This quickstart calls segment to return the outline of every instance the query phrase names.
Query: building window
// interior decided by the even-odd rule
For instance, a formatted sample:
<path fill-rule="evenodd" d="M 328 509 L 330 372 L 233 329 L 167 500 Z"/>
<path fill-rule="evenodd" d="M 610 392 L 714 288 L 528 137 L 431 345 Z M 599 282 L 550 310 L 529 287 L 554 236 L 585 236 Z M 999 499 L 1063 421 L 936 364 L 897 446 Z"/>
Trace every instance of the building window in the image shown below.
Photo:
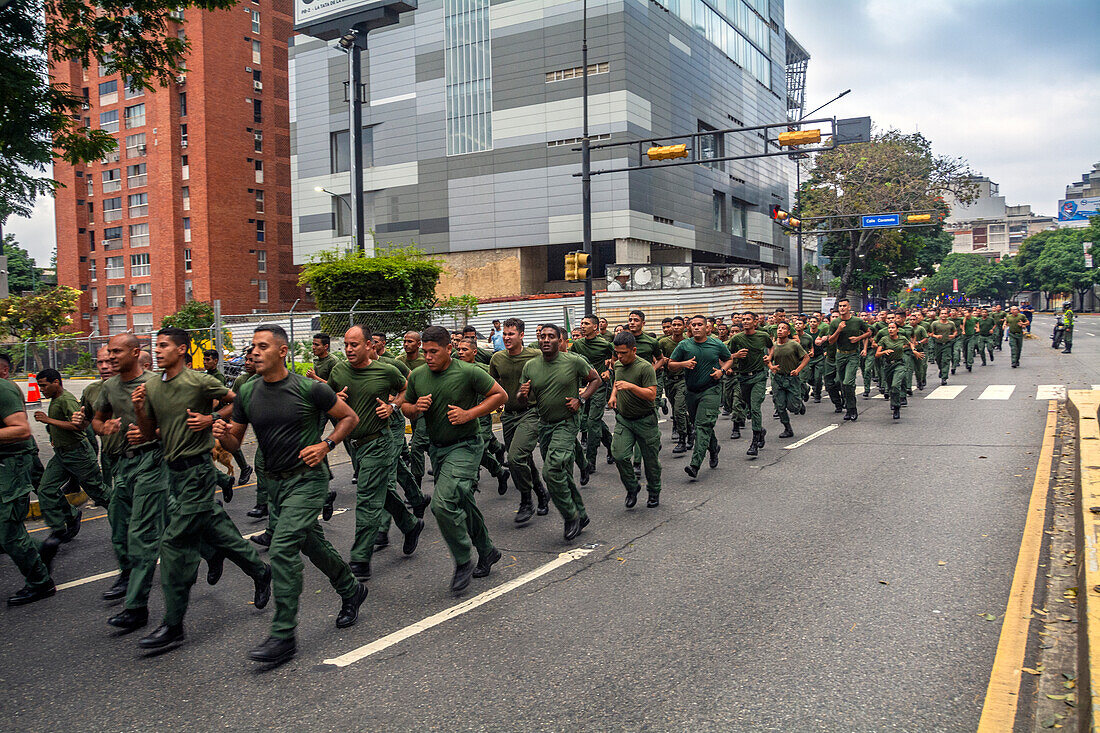
<path fill-rule="evenodd" d="M 141 88 L 134 85 L 129 75 L 126 80 L 125 95 L 126 100 L 144 96 L 144 89 Z"/>
<path fill-rule="evenodd" d="M 191 228 L 191 217 L 184 217 L 182 221 L 183 223 L 183 236 L 184 242 L 190 242 L 192 237 Z"/>
<path fill-rule="evenodd" d="M 571 68 L 552 71 L 546 73 L 546 83 L 550 83 L 570 79 L 579 78 L 583 78 L 584 74 L 584 66 L 577 66 Z M 609 62 L 603 62 L 588 65 L 588 77 L 598 74 L 609 73 Z"/>
<path fill-rule="evenodd" d="M 268 303 L 268 282 L 266 279 L 258 280 L 258 303 Z"/>
<path fill-rule="evenodd" d="M 127 166 L 127 187 L 130 188 L 145 186 L 147 181 L 146 168 L 146 163 Z"/>
<path fill-rule="evenodd" d="M 153 331 L 153 318 L 152 313 L 132 313 L 133 332 L 138 333 L 148 333 Z M 134 305 L 138 305 L 139 296 L 135 294 L 133 299 Z M 151 305 L 151 294 L 148 297 L 148 303 L 143 303 L 146 305 Z"/>
<path fill-rule="evenodd" d="M 264 213 L 264 190 L 256 190 L 255 193 L 256 213 Z"/>
<path fill-rule="evenodd" d="M 186 124 L 180 124 L 181 148 L 188 148 L 188 128 Z"/>
<path fill-rule="evenodd" d="M 747 237 L 747 208 L 745 204 L 734 200 L 731 203 L 731 233 L 736 236 L 743 237 Z"/>
<path fill-rule="evenodd" d="M 97 264 L 95 259 L 89 261 L 89 273 L 91 281 L 97 281 Z"/>
<path fill-rule="evenodd" d="M 114 149 L 106 153 L 104 157 L 100 162 L 104 164 L 118 163 L 120 159 L 120 152 L 117 146 Z"/>
<path fill-rule="evenodd" d="M 184 211 L 190 211 L 190 195 L 189 186 L 183 186 L 181 189 L 182 203 L 182 207 Z"/>
<path fill-rule="evenodd" d="M 124 108 L 124 117 L 126 130 L 127 129 L 145 126 L 145 104 L 139 104 Z"/>
<path fill-rule="evenodd" d="M 149 245 L 149 223 L 142 223 L 140 224 L 133 224 L 129 225 L 129 244 L 131 248 L 145 247 Z"/>
<path fill-rule="evenodd" d="M 112 80 L 110 81 L 99 83 L 99 105 L 105 105 L 117 103 L 118 99 L 118 80 Z"/>
<path fill-rule="evenodd" d="M 107 323 L 109 335 L 114 335 L 128 332 L 127 331 L 127 319 L 125 313 L 121 314 L 107 315 Z"/>
<path fill-rule="evenodd" d="M 105 199 L 103 203 L 104 221 L 108 223 L 122 219 L 122 210 L 121 197 L 115 197 L 113 198 Z"/>
<path fill-rule="evenodd" d="M 90 307 L 94 309 L 98 307 L 98 288 L 92 287 L 88 289 L 89 295 Z"/>
<path fill-rule="evenodd" d="M 99 129 L 105 132 L 116 133 L 119 129 L 119 115 L 118 110 L 110 110 L 99 113 Z"/>
<path fill-rule="evenodd" d="M 103 249 L 107 251 L 121 249 L 123 245 L 122 236 L 122 226 L 117 227 L 108 227 L 103 230 L 103 239 L 102 243 Z"/>
<path fill-rule="evenodd" d="M 254 161 L 255 171 L 255 183 L 264 183 L 263 172 L 263 162 L 259 160 Z"/>
<path fill-rule="evenodd" d="M 972 240 L 974 244 L 987 244 L 987 229 L 984 227 L 973 229 L 973 238 Z"/>
<path fill-rule="evenodd" d="M 712 191 L 712 228 L 718 231 L 722 232 L 726 231 L 726 210 L 725 201 L 726 197 L 724 193 L 716 191 Z"/>
<path fill-rule="evenodd" d="M 352 216 L 350 199 L 350 195 L 343 196 L 331 196 L 332 205 L 333 227 L 337 236 L 348 236 L 352 235 Z"/>
<path fill-rule="evenodd" d="M 265 250 L 257 250 L 256 254 L 257 258 L 257 271 L 260 273 L 267 273 L 267 259 Z"/>
<path fill-rule="evenodd" d="M 189 160 L 188 156 L 181 156 L 181 180 L 189 180 Z"/>
<path fill-rule="evenodd" d="M 257 130 L 253 132 L 254 144 L 254 152 L 261 153 L 263 150 L 263 135 L 262 131 Z"/>
<path fill-rule="evenodd" d="M 264 220 L 256 220 L 255 224 L 256 226 L 256 242 L 265 242 L 265 224 Z"/>
<path fill-rule="evenodd" d="M 343 130 L 330 133 L 330 173 L 337 173 L 350 171 L 351 162 L 349 130 Z M 364 167 L 373 167 L 373 129 L 365 126 L 362 131 L 362 146 Z"/>
<path fill-rule="evenodd" d="M 724 153 L 723 136 L 716 134 L 711 135 L 702 135 L 696 138 L 698 147 L 696 153 L 697 159 L 701 161 L 711 160 L 723 157 Z M 703 133 L 717 129 L 700 121 L 698 123 L 698 132 Z M 711 168 L 718 169 L 722 168 L 722 162 L 704 162 L 703 164 Z"/>
<path fill-rule="evenodd" d="M 88 215 L 88 219 L 89 223 L 94 223 L 94 202 L 88 202 L 87 205 Z M 83 202 L 78 202 L 78 206 Z"/>
<path fill-rule="evenodd" d="M 184 281 L 184 288 L 185 302 L 191 302 L 194 298 L 193 281 L 188 279 Z"/>
<path fill-rule="evenodd" d="M 583 137 L 574 137 L 549 141 L 547 143 L 547 148 L 578 145 L 583 142 Z M 593 141 L 610 139 L 610 134 L 597 134 L 589 135 L 589 140 Z"/>
<path fill-rule="evenodd" d="M 125 307 L 125 285 L 108 285 L 106 288 L 106 307 L 111 308 L 120 308 Z"/>
<path fill-rule="evenodd" d="M 94 230 L 88 232 L 89 246 L 89 252 L 95 252 L 97 244 L 96 241 L 96 233 Z"/>
<path fill-rule="evenodd" d="M 128 198 L 129 217 L 140 217 L 148 215 L 148 193 L 140 193 L 138 194 L 130 194 Z"/>
<path fill-rule="evenodd" d="M 263 120 L 262 107 L 262 100 L 253 100 L 253 113 L 254 123 L 261 124 Z"/>
<path fill-rule="evenodd" d="M 135 254 L 130 255 L 130 259 L 131 277 L 137 277 L 148 276 L 151 274 L 150 261 L 150 255 L 147 253 Z"/>
<path fill-rule="evenodd" d="M 121 169 L 111 169 L 101 172 L 102 188 L 104 193 L 121 191 Z"/>
<path fill-rule="evenodd" d="M 93 179 L 90 174 L 86 180 L 87 196 L 91 197 L 95 195 Z"/>
<path fill-rule="evenodd" d="M 185 271 L 190 272 L 192 269 L 192 250 L 189 248 L 184 248 L 184 267 Z"/>
<path fill-rule="evenodd" d="M 256 64 L 261 63 L 261 45 L 260 41 L 256 40 L 251 40 L 252 56 L 252 62 Z"/>
<path fill-rule="evenodd" d="M 256 34 L 258 34 L 261 32 L 260 27 L 260 15 L 259 11 L 254 10 L 250 10 L 251 16 L 251 31 Z"/>
<path fill-rule="evenodd" d="M 178 95 L 180 113 L 180 117 L 187 116 L 187 96 L 186 92 L 180 92 Z"/>
<path fill-rule="evenodd" d="M 125 137 L 126 151 L 126 158 L 142 157 L 146 155 L 146 138 L 145 133 L 132 134 Z"/>
<path fill-rule="evenodd" d="M 444 0 L 445 27 L 444 48 L 447 131 L 447 155 L 456 155 L 492 149 L 492 110 L 491 45 L 489 21 L 490 0 Z"/>
<path fill-rule="evenodd" d="M 116 257 L 110 257 L 106 258 L 105 263 L 106 279 L 119 279 L 124 277 L 124 259 L 121 255 Z"/>

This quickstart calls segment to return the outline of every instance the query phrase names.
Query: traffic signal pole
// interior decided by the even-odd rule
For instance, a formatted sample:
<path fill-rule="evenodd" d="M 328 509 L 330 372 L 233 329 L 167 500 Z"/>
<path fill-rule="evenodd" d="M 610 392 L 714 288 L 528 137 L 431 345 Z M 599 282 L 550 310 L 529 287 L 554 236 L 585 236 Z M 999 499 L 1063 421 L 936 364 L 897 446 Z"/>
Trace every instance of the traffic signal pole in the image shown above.
<path fill-rule="evenodd" d="M 582 94 L 583 98 L 582 163 L 582 202 L 583 252 L 591 257 L 593 251 L 592 244 L 591 179 L 591 153 L 589 136 L 588 83 L 587 9 L 587 0 L 584 1 L 582 16 L 582 58 L 583 80 Z M 593 263 L 589 266 L 584 282 L 584 315 L 594 314 L 593 295 Z"/>

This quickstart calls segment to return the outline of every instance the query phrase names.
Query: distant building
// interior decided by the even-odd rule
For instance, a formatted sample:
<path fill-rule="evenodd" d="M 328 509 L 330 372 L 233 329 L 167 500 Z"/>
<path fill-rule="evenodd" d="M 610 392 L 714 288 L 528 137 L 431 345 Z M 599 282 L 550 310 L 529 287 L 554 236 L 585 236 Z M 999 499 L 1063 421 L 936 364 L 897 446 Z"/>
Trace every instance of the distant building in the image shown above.
<path fill-rule="evenodd" d="M 1065 192 L 1065 198 L 1059 202 L 1058 220 L 1062 226 L 1077 227 L 1084 227 L 1089 225 L 1089 217 L 1096 216 L 1100 208 L 1100 162 L 1093 164 L 1092 170 L 1082 175 L 1081 180 L 1067 185 Z"/>
<path fill-rule="evenodd" d="M 1037 232 L 1057 228 L 1056 219 L 1032 213 L 1030 205 L 1007 205 L 1005 197 L 1000 195 L 998 184 L 983 176 L 976 176 L 971 179 L 978 186 L 978 197 L 967 205 L 948 200 L 952 212 L 945 220 L 945 229 L 954 236 L 952 252 L 980 254 L 994 260 L 1015 256 L 1023 240 Z"/>

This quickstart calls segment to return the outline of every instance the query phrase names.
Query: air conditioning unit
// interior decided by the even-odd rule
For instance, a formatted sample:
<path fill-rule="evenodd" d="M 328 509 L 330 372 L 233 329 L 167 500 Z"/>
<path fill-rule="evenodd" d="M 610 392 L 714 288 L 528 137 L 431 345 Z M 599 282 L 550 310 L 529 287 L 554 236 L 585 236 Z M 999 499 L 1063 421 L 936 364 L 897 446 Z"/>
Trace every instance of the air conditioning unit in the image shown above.
<path fill-rule="evenodd" d="M 93 302 L 90 306 L 90 309 L 94 311 L 98 310 L 98 307 L 99 309 L 98 303 Z"/>
<path fill-rule="evenodd" d="M 247 73 L 252 73 L 253 70 L 251 66 L 246 66 L 245 69 Z"/>
<path fill-rule="evenodd" d="M 181 148 L 186 148 L 188 147 L 188 143 L 187 139 L 183 139 L 182 141 L 181 139 Z"/>
<path fill-rule="evenodd" d="M 255 80 L 253 82 L 253 86 L 254 90 L 258 92 L 262 91 L 263 86 L 261 81 Z"/>
<path fill-rule="evenodd" d="M 147 151 L 147 146 L 143 144 L 142 145 L 138 145 L 137 148 L 138 154 L 142 156 L 146 155 Z"/>
<path fill-rule="evenodd" d="M 186 75 L 184 74 L 180 74 L 176 76 L 176 80 L 177 84 L 184 84 L 186 81 Z"/>
<path fill-rule="evenodd" d="M 101 240 L 101 245 L 105 250 L 109 245 L 109 240 Z"/>

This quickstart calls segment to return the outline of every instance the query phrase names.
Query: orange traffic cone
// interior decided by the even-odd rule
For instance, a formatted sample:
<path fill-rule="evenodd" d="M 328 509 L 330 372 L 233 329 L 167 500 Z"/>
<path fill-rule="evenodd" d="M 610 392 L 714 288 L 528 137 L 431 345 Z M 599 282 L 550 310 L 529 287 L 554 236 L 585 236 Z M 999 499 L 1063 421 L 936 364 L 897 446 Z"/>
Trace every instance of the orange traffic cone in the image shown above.
<path fill-rule="evenodd" d="M 28 392 L 26 400 L 27 404 L 35 404 L 41 402 L 41 395 L 35 373 L 28 374 Z"/>

